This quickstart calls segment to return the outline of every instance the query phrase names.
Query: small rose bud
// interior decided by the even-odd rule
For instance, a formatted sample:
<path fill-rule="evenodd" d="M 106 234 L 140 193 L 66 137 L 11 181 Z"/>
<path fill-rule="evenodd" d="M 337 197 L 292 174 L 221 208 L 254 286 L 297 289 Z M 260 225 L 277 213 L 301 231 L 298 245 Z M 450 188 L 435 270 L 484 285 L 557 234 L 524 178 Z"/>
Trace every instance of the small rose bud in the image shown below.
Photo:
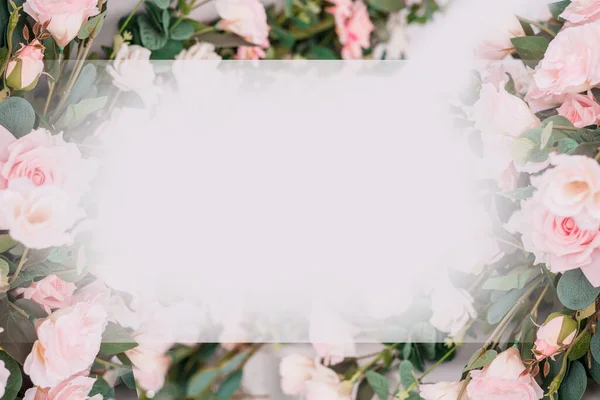
<path fill-rule="evenodd" d="M 9 87 L 19 90 L 32 90 L 36 85 L 39 78 L 43 71 L 44 65 L 43 59 L 44 55 L 44 47 L 40 44 L 38 40 L 34 40 L 29 45 L 25 46 L 21 43 L 21 48 L 14 59 L 9 62 L 6 73 L 6 82 Z"/>
<path fill-rule="evenodd" d="M 570 345 L 573 341 L 577 332 L 577 325 L 576 321 L 564 315 L 557 313 L 550 315 L 546 321 L 538 331 L 533 351 L 537 360 L 541 360 L 558 354 L 566 347 Z"/>

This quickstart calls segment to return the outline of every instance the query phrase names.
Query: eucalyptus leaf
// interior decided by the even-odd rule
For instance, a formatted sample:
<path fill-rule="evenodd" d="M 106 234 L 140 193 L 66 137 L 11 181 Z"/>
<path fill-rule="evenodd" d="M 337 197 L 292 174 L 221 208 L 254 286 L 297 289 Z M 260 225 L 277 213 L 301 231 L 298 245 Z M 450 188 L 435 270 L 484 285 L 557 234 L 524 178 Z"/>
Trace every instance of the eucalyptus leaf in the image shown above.
<path fill-rule="evenodd" d="M 579 143 L 573 139 L 569 138 L 561 138 L 558 142 L 558 152 L 561 154 L 571 154 L 579 145 Z"/>
<path fill-rule="evenodd" d="M 16 246 L 18 242 L 14 240 L 8 235 L 0 235 L 0 254 L 5 252 Z"/>
<path fill-rule="evenodd" d="M 227 400 L 233 397 L 239 388 L 240 387 L 243 375 L 243 371 L 239 370 L 232 374 L 224 380 L 219 389 L 216 393 L 216 398 L 219 400 Z"/>
<path fill-rule="evenodd" d="M 166 9 L 169 7 L 170 1 L 171 0 L 153 0 L 156 5 L 162 9 Z"/>
<path fill-rule="evenodd" d="M 517 52 L 525 64 L 532 68 L 536 67 L 539 61 L 543 59 L 549 44 L 548 40 L 540 36 L 527 36 L 523 37 L 517 37 L 510 39 Z"/>
<path fill-rule="evenodd" d="M 562 20 L 560 16 L 571 2 L 570 0 L 566 0 L 557 2 L 548 5 L 550 11 L 554 19 L 558 20 Z"/>
<path fill-rule="evenodd" d="M 415 369 L 412 363 L 407 360 L 405 360 L 400 363 L 399 367 L 400 377 L 400 381 L 403 387 L 408 390 L 408 388 L 412 386 L 416 381 L 415 373 Z"/>
<path fill-rule="evenodd" d="M 4 366 L 10 373 L 7 381 L 5 387 L 4 395 L 1 400 L 14 400 L 17 396 L 21 388 L 22 384 L 22 375 L 21 370 L 18 364 L 9 354 L 4 351 L 0 351 L 0 360 L 4 362 Z"/>
<path fill-rule="evenodd" d="M 82 100 L 84 97 L 90 90 L 94 84 L 97 78 L 97 70 L 94 64 L 88 62 L 82 69 L 68 97 L 67 102 L 69 104 L 75 104 Z"/>
<path fill-rule="evenodd" d="M 33 129 L 35 122 L 35 111 L 29 102 L 23 98 L 19 97 L 10 97 L 0 103 L 0 124 L 10 132 L 17 138 L 19 138 L 30 133 Z"/>
<path fill-rule="evenodd" d="M 587 331 L 576 343 L 572 345 L 572 348 L 567 358 L 572 361 L 580 358 L 586 355 L 586 354 L 590 348 L 591 340 L 591 334 Z"/>
<path fill-rule="evenodd" d="M 110 398 L 114 398 L 114 390 L 108 383 L 108 382 L 101 377 L 97 376 L 95 381 L 88 395 L 90 397 L 100 394 L 104 398 L 108 399 Z"/>
<path fill-rule="evenodd" d="M 503 196 L 509 198 L 513 200 L 523 200 L 529 198 L 534 194 L 535 188 L 531 186 L 526 186 L 528 187 L 521 187 L 508 192 L 502 193 L 499 194 Z"/>
<path fill-rule="evenodd" d="M 102 343 L 100 348 L 100 352 L 106 355 L 115 355 L 137 347 L 138 345 L 127 330 L 119 325 L 110 321 L 102 336 Z"/>
<path fill-rule="evenodd" d="M 539 268 L 528 266 L 517 268 L 511 271 L 506 275 L 497 277 L 493 277 L 487 280 L 483 285 L 483 289 L 507 291 L 513 289 L 521 289 L 533 278 L 537 276 L 541 273 Z"/>
<path fill-rule="evenodd" d="M 590 343 L 590 350 L 593 357 L 596 361 L 600 363 L 600 331 L 599 331 L 591 338 Z"/>
<path fill-rule="evenodd" d="M 104 19 L 107 13 L 107 10 L 102 13 L 93 17 L 86 22 L 81 28 L 78 34 L 78 38 L 82 40 L 89 38 L 93 34 L 95 38 L 101 30 L 104 22 Z"/>
<path fill-rule="evenodd" d="M 0 334 L 0 341 L 3 350 L 19 363 L 23 364 L 26 358 L 29 354 L 37 337 L 35 328 L 32 322 L 10 306 L 7 297 L 0 301 L 0 325 L 5 329 Z"/>
<path fill-rule="evenodd" d="M 388 12 L 395 12 L 399 11 L 405 7 L 405 0 L 367 0 L 368 3 L 375 8 L 381 11 Z"/>
<path fill-rule="evenodd" d="M 380 400 L 387 400 L 389 396 L 389 384 L 386 378 L 382 375 L 374 371 L 368 371 L 366 374 L 366 378 L 369 384 L 373 390 Z"/>
<path fill-rule="evenodd" d="M 57 123 L 58 127 L 72 128 L 84 121 L 86 117 L 95 112 L 102 109 L 105 105 L 107 101 L 107 96 L 90 99 L 85 99 L 75 104 L 70 105 Z"/>
<path fill-rule="evenodd" d="M 208 389 L 213 382 L 218 378 L 219 374 L 217 369 L 212 368 L 199 371 L 193 375 L 190 379 L 188 383 L 187 392 L 187 397 L 197 397 L 201 395 L 204 391 Z"/>
<path fill-rule="evenodd" d="M 580 269 L 576 269 L 567 271 L 563 274 L 558 283 L 557 290 L 558 297 L 561 303 L 566 307 L 573 310 L 585 309 L 587 307 L 594 301 L 600 292 L 600 288 L 594 288 Z"/>
<path fill-rule="evenodd" d="M 587 387 L 587 375 L 584 367 L 579 361 L 575 361 L 570 364 L 568 373 L 562 383 L 559 390 L 559 396 L 560 400 L 581 400 Z"/>
<path fill-rule="evenodd" d="M 239 36 L 233 34 L 227 33 L 207 33 L 196 36 L 197 40 L 213 44 L 217 48 L 232 48 L 242 46 L 257 46 L 252 43 L 245 40 Z"/>
<path fill-rule="evenodd" d="M 488 350 L 483 353 L 480 357 L 478 353 L 473 354 L 467 365 L 463 370 L 464 373 L 471 370 L 478 369 L 484 367 L 492 362 L 498 353 L 494 350 Z"/>
<path fill-rule="evenodd" d="M 492 325 L 499 323 L 502 319 L 517 302 L 523 294 L 523 289 L 514 289 L 509 291 L 495 302 L 491 306 L 488 311 L 487 318 L 488 323 Z"/>

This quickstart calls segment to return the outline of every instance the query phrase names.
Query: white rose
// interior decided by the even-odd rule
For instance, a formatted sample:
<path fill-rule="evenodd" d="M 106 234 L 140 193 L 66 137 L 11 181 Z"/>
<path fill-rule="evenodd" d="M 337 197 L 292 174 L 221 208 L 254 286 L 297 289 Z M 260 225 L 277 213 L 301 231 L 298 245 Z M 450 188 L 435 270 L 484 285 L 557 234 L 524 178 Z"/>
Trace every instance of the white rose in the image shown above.
<path fill-rule="evenodd" d="M 151 51 L 141 46 L 122 44 L 114 60 L 106 69 L 113 79 L 113 84 L 120 89 L 124 91 L 132 91 L 137 93 L 142 99 L 147 107 L 158 103 L 158 89 L 155 85 L 155 81 L 156 75 L 152 64 L 150 60 Z"/>
<path fill-rule="evenodd" d="M 26 179 L 19 179 L 10 182 L 7 190 L 2 192 L 0 198 L 0 220 L 3 226 L 9 230 L 10 236 L 29 248 L 40 249 L 71 244 L 73 240 L 73 236 L 70 232 L 74 225 L 85 216 L 84 210 L 75 205 L 69 195 L 58 187 L 53 185 L 36 186 Z"/>
<path fill-rule="evenodd" d="M 221 56 L 215 52 L 215 47 L 213 44 L 202 42 L 198 42 L 188 49 L 184 49 L 176 56 L 172 66 L 172 72 L 180 86 L 186 86 L 194 83 L 194 78 L 200 74 L 199 68 L 203 67 L 207 64 L 212 67 L 216 67 L 217 63 L 221 60 Z"/>
<path fill-rule="evenodd" d="M 431 303 L 433 314 L 429 321 L 434 327 L 443 332 L 447 332 L 452 336 L 456 336 L 467 324 L 472 319 L 476 318 L 477 314 L 473 306 L 474 300 L 466 290 L 449 287 L 435 289 L 432 293 Z"/>
<path fill-rule="evenodd" d="M 457 400 L 460 393 L 465 382 L 461 381 L 462 382 L 440 382 L 433 384 L 422 385 L 420 395 L 424 400 Z M 466 393 L 463 393 L 459 400 L 466 400 L 467 398 Z"/>
<path fill-rule="evenodd" d="M 217 0 L 216 5 L 217 13 L 223 19 L 218 23 L 221 29 L 232 32 L 255 44 L 262 45 L 268 40 L 269 27 L 267 23 L 267 15 L 263 4 L 258 0 Z"/>

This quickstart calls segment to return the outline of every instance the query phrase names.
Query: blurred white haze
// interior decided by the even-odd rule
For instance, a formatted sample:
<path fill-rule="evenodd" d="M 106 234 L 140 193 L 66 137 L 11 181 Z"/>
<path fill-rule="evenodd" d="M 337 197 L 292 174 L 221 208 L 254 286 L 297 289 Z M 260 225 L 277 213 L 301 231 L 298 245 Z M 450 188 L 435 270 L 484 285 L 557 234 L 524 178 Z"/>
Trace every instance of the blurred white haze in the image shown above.
<path fill-rule="evenodd" d="M 160 302 L 183 305 L 178 324 L 202 324 L 205 341 L 217 341 L 222 332 L 216 328 L 253 323 L 253 336 L 239 339 L 293 342 L 308 340 L 307 319 L 315 309 L 330 309 L 369 332 L 359 340 L 403 340 L 390 321 L 409 307 L 418 295 L 447 284 L 447 267 L 471 272 L 485 256 L 490 256 L 489 219 L 468 189 L 478 172 L 463 136 L 453 128 L 448 108 L 463 87 L 472 63 L 472 48 L 495 18 L 515 7 L 540 5 L 540 1 L 493 0 L 457 0 L 420 37 L 409 62 L 306 62 L 230 63 L 193 65 L 194 75 L 179 92 L 163 87 L 162 102 L 153 113 L 135 109 L 116 118 L 102 134 L 108 147 L 99 205 L 101 210 L 94 244 L 100 258 L 91 261 L 91 271 L 112 287 L 132 293 L 142 307 Z"/>

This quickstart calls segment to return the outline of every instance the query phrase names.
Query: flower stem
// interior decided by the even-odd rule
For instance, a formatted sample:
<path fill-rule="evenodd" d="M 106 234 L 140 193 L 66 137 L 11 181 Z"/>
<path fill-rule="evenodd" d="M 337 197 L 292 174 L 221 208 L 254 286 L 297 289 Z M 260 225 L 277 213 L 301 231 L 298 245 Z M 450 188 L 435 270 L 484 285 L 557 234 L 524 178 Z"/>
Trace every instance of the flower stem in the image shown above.
<path fill-rule="evenodd" d="M 541 30 L 547 33 L 552 37 L 556 37 L 556 33 L 551 30 L 547 27 L 546 26 L 534 21 L 518 16 L 517 17 L 521 23 L 522 22 L 538 27 Z"/>
<path fill-rule="evenodd" d="M 395 343 L 394 345 L 386 347 L 385 349 L 378 353 L 378 355 L 372 360 L 361 368 L 351 377 L 350 382 L 354 383 L 355 382 L 370 368 L 380 360 L 384 355 L 386 350 L 388 350 L 393 349 L 399 345 L 401 344 L 399 343 Z"/>
<path fill-rule="evenodd" d="M 95 361 L 96 362 L 110 368 L 123 369 L 129 369 L 129 367 L 122 364 L 119 364 L 104 360 L 96 356 Z"/>
<path fill-rule="evenodd" d="M 29 249 L 26 247 L 24 250 L 23 255 L 22 255 L 16 270 L 14 274 L 9 283 L 12 285 L 16 280 L 24 265 L 27 259 L 27 254 L 28 256 Z"/>
<path fill-rule="evenodd" d="M 119 35 L 122 35 L 130 21 L 141 6 L 144 1 L 145 0 L 139 0 L 138 2 L 127 18 L 122 25 L 119 30 Z"/>
<path fill-rule="evenodd" d="M 31 317 L 21 308 L 17 306 L 13 303 L 9 301 L 8 303 L 10 307 L 11 307 L 24 317 L 27 319 L 31 319 Z"/>

